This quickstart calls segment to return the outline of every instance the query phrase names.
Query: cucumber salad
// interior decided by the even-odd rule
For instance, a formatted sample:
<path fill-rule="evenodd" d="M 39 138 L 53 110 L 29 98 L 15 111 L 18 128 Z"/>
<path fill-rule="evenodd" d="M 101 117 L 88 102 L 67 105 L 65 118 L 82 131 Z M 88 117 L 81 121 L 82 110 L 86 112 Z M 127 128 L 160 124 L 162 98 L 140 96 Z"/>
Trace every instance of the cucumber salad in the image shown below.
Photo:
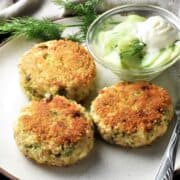
<path fill-rule="evenodd" d="M 152 16 L 148 18 L 143 17 L 138 15 L 127 15 L 123 20 L 107 30 L 101 29 L 97 35 L 96 42 L 96 46 L 101 54 L 104 62 L 112 67 L 116 68 L 131 69 L 145 69 L 157 67 L 161 66 L 167 63 L 180 54 L 180 50 L 179 35 L 178 31 L 175 27 L 160 16 Z"/>

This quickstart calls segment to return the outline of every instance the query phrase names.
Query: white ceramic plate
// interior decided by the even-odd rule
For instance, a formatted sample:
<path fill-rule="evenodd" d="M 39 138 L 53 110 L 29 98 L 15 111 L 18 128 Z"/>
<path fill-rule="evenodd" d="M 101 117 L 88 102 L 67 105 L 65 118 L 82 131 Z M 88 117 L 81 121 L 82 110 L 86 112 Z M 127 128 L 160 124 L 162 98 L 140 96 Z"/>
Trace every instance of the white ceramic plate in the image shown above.
<path fill-rule="evenodd" d="M 39 179 L 48 180 L 77 180 L 120 180 L 153 180 L 158 169 L 162 155 L 167 145 L 173 125 L 172 123 L 166 135 L 158 140 L 150 146 L 136 149 L 127 149 L 110 145 L 98 139 L 91 154 L 86 158 L 77 164 L 73 166 L 65 168 L 53 167 L 38 165 L 27 159 L 20 153 L 16 146 L 13 136 L 13 127 L 19 112 L 23 105 L 27 104 L 27 98 L 23 93 L 19 86 L 18 71 L 17 66 L 18 60 L 26 50 L 28 50 L 36 42 L 29 42 L 21 38 L 10 41 L 0 48 L 0 167 L 20 179 L 30 180 L 34 179 L 41 180 Z M 174 71 L 175 66 L 159 76 L 154 82 L 162 86 L 167 89 L 175 102 L 176 98 L 176 83 L 172 72 Z M 119 81 L 118 77 L 108 70 L 97 64 L 97 89 L 100 89 L 106 86 L 109 86 Z M 177 157 L 176 168 L 180 163 L 180 156 Z"/>

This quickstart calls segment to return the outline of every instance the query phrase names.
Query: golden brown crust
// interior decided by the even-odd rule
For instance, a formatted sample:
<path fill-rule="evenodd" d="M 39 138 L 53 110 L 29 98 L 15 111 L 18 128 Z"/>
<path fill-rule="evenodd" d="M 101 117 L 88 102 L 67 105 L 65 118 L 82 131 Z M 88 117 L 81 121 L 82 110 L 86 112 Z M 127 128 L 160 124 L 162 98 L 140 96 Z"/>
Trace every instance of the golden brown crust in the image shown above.
<path fill-rule="evenodd" d="M 85 49 L 76 43 L 72 41 L 66 40 L 54 40 L 52 41 L 45 42 L 36 45 L 26 53 L 24 55 L 21 59 L 19 65 L 20 72 L 21 78 L 21 83 L 24 88 L 32 93 L 36 94 L 36 96 L 40 96 L 44 97 L 44 93 L 57 94 L 61 91 L 67 90 L 68 91 L 72 90 L 75 94 L 79 88 L 90 88 L 92 85 L 96 74 L 95 63 Z M 69 96 L 76 96 L 77 94 Z"/>
<path fill-rule="evenodd" d="M 21 115 L 19 119 L 19 123 L 21 123 L 24 130 L 25 131 L 30 134 L 34 134 L 37 138 L 39 142 L 52 141 L 58 144 L 67 144 L 76 143 L 79 139 L 88 134 L 88 133 L 91 128 L 90 124 L 87 119 L 82 113 L 79 107 L 75 103 L 71 102 L 65 98 L 60 96 L 56 96 L 50 101 L 43 100 L 37 101 L 32 101 L 29 107 L 24 108 Z"/>
<path fill-rule="evenodd" d="M 93 112 L 95 112 L 98 117 L 104 122 L 104 124 L 113 128 L 118 128 L 127 133 L 131 133 L 136 132 L 138 128 L 143 129 L 147 132 L 153 128 L 154 124 L 161 120 L 163 114 L 167 112 L 172 110 L 172 105 L 170 97 L 166 91 L 162 88 L 157 86 L 150 83 L 141 81 L 142 82 L 138 82 L 132 83 L 122 82 L 107 88 L 101 90 L 99 95 L 94 101 L 92 105 Z"/>

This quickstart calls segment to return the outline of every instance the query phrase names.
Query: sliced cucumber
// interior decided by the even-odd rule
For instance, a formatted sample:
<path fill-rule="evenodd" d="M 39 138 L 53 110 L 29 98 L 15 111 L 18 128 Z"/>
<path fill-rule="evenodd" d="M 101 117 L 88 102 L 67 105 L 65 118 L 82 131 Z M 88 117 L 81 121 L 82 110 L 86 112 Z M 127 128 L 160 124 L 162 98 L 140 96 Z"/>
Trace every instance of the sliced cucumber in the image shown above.
<path fill-rule="evenodd" d="M 146 20 L 146 18 L 138 15 L 129 15 L 127 19 L 128 22 L 141 22 Z"/>
<path fill-rule="evenodd" d="M 104 62 L 110 66 L 116 68 L 121 68 L 122 67 L 119 55 L 116 51 L 112 51 L 112 52 L 105 56 L 104 58 Z"/>
<path fill-rule="evenodd" d="M 115 50 L 115 51 L 119 52 L 119 48 L 123 46 L 133 39 L 136 38 L 136 31 L 134 27 L 134 25 L 136 22 L 140 22 L 144 20 L 145 20 L 145 18 L 137 15 L 129 15 L 127 19 L 123 22 L 114 27 L 114 29 L 112 30 L 106 31 L 99 33 L 99 35 L 98 40 L 99 44 L 104 44 L 103 47 L 103 53 L 106 55 L 110 53 L 110 52 Z"/>
<path fill-rule="evenodd" d="M 169 59 L 172 59 L 180 57 L 180 45 L 178 43 L 176 46 L 176 43 L 173 51 L 171 55 L 171 58 Z"/>
<path fill-rule="evenodd" d="M 114 28 L 106 29 L 98 34 L 97 42 L 104 57 L 104 62 L 111 67 L 129 69 L 146 69 L 160 66 L 164 64 L 165 64 L 172 59 L 177 57 L 179 55 L 180 58 L 180 45 L 176 44 L 167 48 L 160 50 L 154 51 L 154 49 L 146 52 L 146 48 L 148 48 L 145 44 L 138 39 L 136 29 L 134 26 L 139 22 L 145 21 L 147 19 L 143 17 L 138 15 L 128 15 L 126 19 L 122 22 L 115 26 Z M 107 23 L 111 23 L 111 21 Z"/>
<path fill-rule="evenodd" d="M 127 42 L 121 45 L 123 46 L 119 47 L 120 51 L 119 50 L 120 54 L 120 57 L 123 65 L 125 65 L 129 68 L 141 68 L 141 62 L 145 52 L 144 50 L 145 48 L 145 44 L 144 44 L 137 39 L 132 39 L 128 41 L 125 41 Z"/>
<path fill-rule="evenodd" d="M 113 51 L 115 50 L 119 52 L 119 47 L 124 46 L 124 44 L 127 44 L 132 39 L 136 38 L 136 36 L 135 32 L 130 32 L 130 31 L 128 32 L 129 27 L 131 30 L 132 28 L 132 26 L 131 25 L 123 24 L 126 25 L 122 27 L 121 30 L 115 30 L 109 33 L 107 32 L 106 34 L 104 33 L 104 40 L 102 39 L 102 42 L 105 42 L 104 51 L 105 54 L 110 53 L 108 52 Z M 104 41 L 105 39 L 107 41 Z M 101 39 L 102 38 L 103 38 L 102 36 Z"/>
<path fill-rule="evenodd" d="M 151 53 L 147 53 L 142 60 L 141 65 L 143 67 L 147 67 L 152 65 L 161 54 L 162 53 L 160 50 L 159 52 Z"/>
<path fill-rule="evenodd" d="M 114 44 L 114 42 L 112 38 L 110 42 L 110 40 L 109 37 L 111 33 L 111 31 L 107 31 L 107 32 L 104 31 L 99 34 L 98 42 L 99 40 L 99 45 L 105 55 L 110 53 L 112 51 Z"/>
<path fill-rule="evenodd" d="M 160 66 L 166 63 L 170 60 L 174 47 L 170 47 L 166 49 L 162 51 L 162 52 L 159 57 L 155 60 L 153 64 L 148 67 L 154 68 L 152 67 Z"/>

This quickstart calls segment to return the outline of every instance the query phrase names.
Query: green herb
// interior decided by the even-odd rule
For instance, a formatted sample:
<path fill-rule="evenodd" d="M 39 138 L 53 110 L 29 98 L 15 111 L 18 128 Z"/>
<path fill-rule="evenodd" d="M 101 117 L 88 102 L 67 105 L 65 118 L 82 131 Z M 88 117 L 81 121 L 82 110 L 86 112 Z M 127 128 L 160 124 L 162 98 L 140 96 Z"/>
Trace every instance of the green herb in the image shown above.
<path fill-rule="evenodd" d="M 24 147 L 28 149 L 36 149 L 40 147 L 40 145 L 38 144 L 25 144 L 25 146 Z"/>
<path fill-rule="evenodd" d="M 96 10 L 96 6 L 100 3 L 101 0 L 88 0 L 84 2 L 80 3 L 76 3 L 71 1 L 59 0 L 55 0 L 54 2 L 59 5 L 63 5 L 68 10 L 70 10 L 75 13 L 80 20 L 80 24 L 73 24 L 67 25 L 51 22 L 53 21 L 47 20 L 39 20 L 32 18 L 27 17 L 10 19 L 11 20 L 0 21 L 0 34 L 9 34 L 14 37 L 21 35 L 25 36 L 28 39 L 39 39 L 43 41 L 45 41 L 55 39 L 59 39 L 63 38 L 62 33 L 66 28 L 71 27 L 79 26 L 80 28 L 80 32 L 74 35 L 72 35 L 66 38 L 68 39 L 79 42 L 83 42 L 85 39 L 88 28 L 90 24 L 94 21 L 97 16 Z"/>
<path fill-rule="evenodd" d="M 145 48 L 145 44 L 141 42 L 137 39 L 134 39 L 132 40 L 122 47 L 121 47 L 120 51 L 120 55 L 122 62 L 125 66 L 135 67 L 139 65 L 140 62 L 141 64 L 141 61 L 145 53 L 144 48 Z"/>
<path fill-rule="evenodd" d="M 121 58 L 127 58 L 125 59 L 129 58 L 128 59 L 133 57 L 142 58 L 143 53 L 142 51 L 144 48 L 145 44 L 141 42 L 137 39 L 135 39 L 128 43 L 128 45 L 123 47 L 121 50 Z"/>
<path fill-rule="evenodd" d="M 87 0 L 80 3 L 75 2 L 68 0 L 54 0 L 55 4 L 63 6 L 68 10 L 74 12 L 75 15 L 81 20 L 80 29 L 80 33 L 77 34 L 75 39 L 79 39 L 81 41 L 85 39 L 86 37 L 87 31 L 90 25 L 97 17 L 96 7 L 100 4 L 102 0 Z"/>
<path fill-rule="evenodd" d="M 59 39 L 61 38 L 61 35 L 64 30 L 66 27 L 63 25 L 56 23 L 54 23 L 49 20 L 39 20 L 26 17 L 28 18 L 15 18 L 10 20 L 2 21 L 0 23 L 0 34 L 4 34 L 9 33 L 13 36 L 16 36 L 23 35 L 28 39 L 38 39 L 46 41 L 46 40 Z"/>
<path fill-rule="evenodd" d="M 74 149 L 72 148 L 67 148 L 69 149 L 65 149 L 62 153 L 61 151 L 62 155 L 67 156 L 71 155 L 72 154 Z"/>
<path fill-rule="evenodd" d="M 50 112 L 49 110 L 50 116 L 55 117 L 59 116 L 58 115 L 58 112 L 54 110 L 50 110 Z"/>

